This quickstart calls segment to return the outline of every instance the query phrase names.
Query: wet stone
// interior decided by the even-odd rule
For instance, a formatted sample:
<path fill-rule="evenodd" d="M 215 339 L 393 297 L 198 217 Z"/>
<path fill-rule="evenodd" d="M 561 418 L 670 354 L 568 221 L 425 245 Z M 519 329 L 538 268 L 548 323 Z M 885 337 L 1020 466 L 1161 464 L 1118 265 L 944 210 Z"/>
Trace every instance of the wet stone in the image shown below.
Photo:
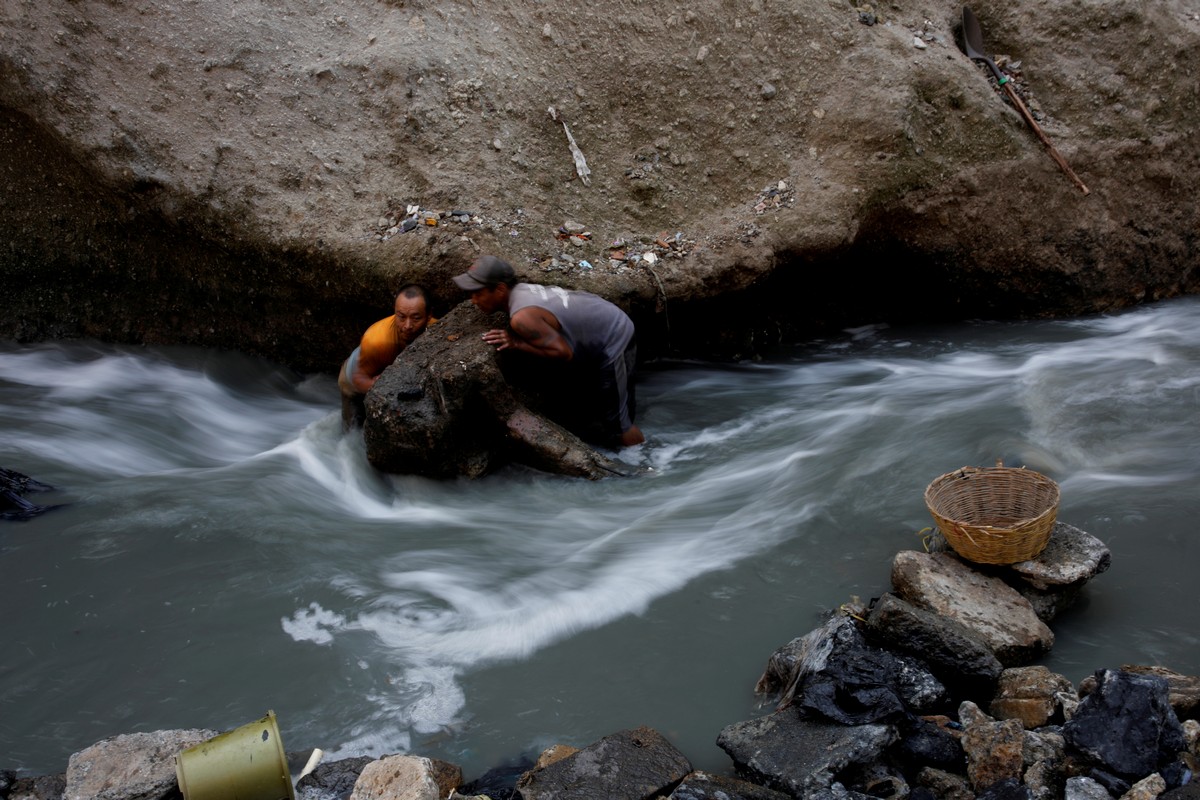
<path fill-rule="evenodd" d="M 1091 778 L 1084 776 L 1075 776 L 1067 779 L 1064 791 L 1064 800 L 1112 800 L 1111 796 L 1103 785 Z"/>
<path fill-rule="evenodd" d="M 1073 686 L 1067 678 L 1052 672 L 1042 665 L 1007 669 L 1000 675 L 996 694 L 989 707 L 991 715 L 1000 720 L 1017 719 L 1027 731 L 1046 725 L 1057 712 L 1061 718 L 1061 709 L 1058 699 L 1058 693 L 1073 691 Z"/>
<path fill-rule="evenodd" d="M 1096 688 L 1082 700 L 1074 715 L 1063 727 L 1068 745 L 1097 767 L 1127 780 L 1136 780 L 1171 762 L 1185 746 L 1184 732 L 1168 700 L 1168 683 L 1163 677 L 1108 670 L 1095 673 Z"/>
<path fill-rule="evenodd" d="M 587 747 L 545 767 L 528 772 L 518 781 L 514 797 L 523 800 L 583 800 L 602 797 L 649 797 L 663 793 L 680 782 L 691 770 L 691 765 L 684 756 L 659 733 L 651 728 L 641 727 L 610 735 Z"/>
<path fill-rule="evenodd" d="M 962 743 L 967 756 L 967 776 L 976 792 L 982 791 L 996 783 L 1008 779 L 1020 779 L 1023 773 L 1025 736 L 1021 724 L 1017 720 L 996 721 L 984 714 L 971 702 L 964 702 L 960 708 L 959 715 L 964 727 Z"/>
<path fill-rule="evenodd" d="M 852 766 L 872 763 L 898 738 L 895 726 L 876 724 L 853 726 L 805 720 L 792 708 L 765 717 L 733 724 L 722 730 L 716 742 L 731 758 L 739 775 L 745 779 L 800 797 L 808 797 L 833 785 L 835 776 Z"/>
<path fill-rule="evenodd" d="M 984 641 L 1003 665 L 1014 666 L 1028 662 L 1050 650 L 1055 635 L 1037 616 L 1029 602 L 1000 579 L 977 572 L 953 556 L 945 553 L 928 554 L 902 550 L 893 561 L 892 582 L 896 594 L 913 605 L 955 620 Z"/>
<path fill-rule="evenodd" d="M 1044 590 L 1081 583 L 1107 570 L 1111 563 L 1111 553 L 1108 547 L 1097 538 L 1069 524 L 1057 522 L 1044 550 L 1032 559 L 1012 564 L 1009 568 L 1036 589 Z"/>
<path fill-rule="evenodd" d="M 173 755 L 217 735 L 217 731 L 196 729 L 127 734 L 103 740 L 71 756 L 68 763 L 64 800 L 123 800 L 130 797 L 154 797 L 164 795 L 177 785 Z"/>

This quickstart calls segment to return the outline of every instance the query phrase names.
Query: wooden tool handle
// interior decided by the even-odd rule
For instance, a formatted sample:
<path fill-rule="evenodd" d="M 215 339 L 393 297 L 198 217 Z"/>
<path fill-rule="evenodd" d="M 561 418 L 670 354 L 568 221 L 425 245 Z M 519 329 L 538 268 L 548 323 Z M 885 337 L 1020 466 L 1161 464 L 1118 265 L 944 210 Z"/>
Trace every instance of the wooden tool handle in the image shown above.
<path fill-rule="evenodd" d="M 1002 85 L 1015 107 L 1049 152 L 1052 157 L 1065 174 L 1067 174 L 1084 195 L 1088 195 L 1090 191 L 1052 144 L 1035 120 L 1030 112 L 1013 87 L 1011 80 L 1005 80 Z"/>

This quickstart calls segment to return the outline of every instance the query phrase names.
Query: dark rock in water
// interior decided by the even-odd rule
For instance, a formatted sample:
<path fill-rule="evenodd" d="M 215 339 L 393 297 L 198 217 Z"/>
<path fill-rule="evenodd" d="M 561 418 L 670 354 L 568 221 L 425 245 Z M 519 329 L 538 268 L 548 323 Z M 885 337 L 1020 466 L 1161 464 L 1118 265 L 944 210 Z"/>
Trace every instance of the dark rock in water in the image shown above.
<path fill-rule="evenodd" d="M 1200 677 L 1184 675 L 1163 667 L 1138 665 L 1121 665 L 1120 670 L 1128 673 L 1159 676 L 1167 680 L 1168 686 L 1168 699 L 1179 720 L 1200 718 Z M 1096 687 L 1096 676 L 1090 676 L 1082 681 L 1079 688 L 1080 695 L 1090 694 Z"/>
<path fill-rule="evenodd" d="M 720 776 L 700 771 L 696 771 L 688 775 L 683 781 L 670 795 L 668 800 L 786 800 L 791 796 L 763 786 L 734 778 Z M 493 796 L 493 800 L 499 800 Z"/>
<path fill-rule="evenodd" d="M 346 800 L 350 797 L 356 781 L 364 768 L 375 759 L 365 756 L 339 760 L 320 764 L 309 774 L 297 782 L 296 789 L 301 792 L 301 796 L 309 792 L 319 792 L 321 797 L 332 797 L 338 800 Z"/>
<path fill-rule="evenodd" d="M 747 780 L 800 797 L 809 797 L 832 786 L 845 771 L 875 762 L 898 737 L 896 726 L 880 724 L 852 726 L 806 720 L 794 709 L 788 708 L 765 717 L 733 724 L 723 729 L 716 743 L 730 756 L 739 775 Z"/>
<path fill-rule="evenodd" d="M 512 460 L 558 474 L 595 478 L 630 474 L 635 469 L 608 458 L 528 404 L 529 398 L 510 385 L 500 367 L 497 353 L 479 337 L 491 324 L 471 305 L 458 306 L 408 346 L 382 374 L 366 396 L 363 434 L 369 462 L 380 471 L 445 478 L 463 475 L 475 478 Z"/>
<path fill-rule="evenodd" d="M 866 620 L 865 633 L 871 643 L 921 658 L 937 678 L 953 692 L 964 697 L 991 696 L 1003 667 L 984 641 L 962 625 L 945 617 L 919 608 L 887 592 L 874 603 Z"/>
<path fill-rule="evenodd" d="M 0 798 L 8 798 L 11 787 L 16 782 L 16 775 L 14 771 L 5 769 L 0 771 Z"/>
<path fill-rule="evenodd" d="M 66 785 L 65 774 L 60 774 L 18 779 L 13 783 L 8 796 L 12 798 L 21 798 L 21 800 L 61 800 L 65 797 Z"/>
<path fill-rule="evenodd" d="M 4 468 L 0 468 L 0 489 L 22 495 L 33 492 L 53 491 L 55 487 L 48 485 L 21 473 Z"/>
<path fill-rule="evenodd" d="M 52 491 L 56 488 L 21 473 L 0 467 L 0 519 L 22 521 L 35 517 L 56 506 L 44 506 L 33 503 L 25 499 L 24 494 Z"/>
<path fill-rule="evenodd" d="M 523 774 L 534 768 L 535 762 L 530 758 L 524 757 L 516 761 L 490 769 L 482 776 L 459 787 L 456 794 L 465 796 L 476 795 L 485 795 L 493 800 L 509 800 L 514 794 L 516 783 Z"/>
<path fill-rule="evenodd" d="M 1068 745 L 1095 765 L 1122 778 L 1135 781 L 1174 761 L 1186 745 L 1182 728 L 1169 702 L 1167 681 L 1163 677 L 1103 669 L 1095 674 L 1096 688 L 1081 701 L 1073 716 L 1064 726 L 1064 735 Z"/>
<path fill-rule="evenodd" d="M 851 618 L 839 615 L 831 619 L 826 625 L 791 643 L 771 657 L 766 675 L 759 682 L 760 687 L 783 687 L 781 706 L 794 705 L 807 715 L 851 725 L 904 719 L 911 712 L 921 713 L 946 700 L 946 690 L 921 663 L 914 659 L 869 646 Z M 777 674 L 781 666 L 789 671 L 786 675 Z"/>
<path fill-rule="evenodd" d="M 841 617 L 833 630 L 833 648 L 822 668 L 800 678 L 795 692 L 797 708 L 831 721 L 854 725 L 883 721 L 897 721 L 908 716 L 910 711 L 919 713 L 932 709 L 946 698 L 945 690 L 929 672 L 913 660 L 869 646 L 849 617 Z"/>
<path fill-rule="evenodd" d="M 648 798 L 667 793 L 692 771 L 687 759 L 657 731 L 646 726 L 610 735 L 587 747 L 547 766 L 527 772 L 517 783 L 515 797 L 525 800 L 595 800 L 615 797 Z"/>
<path fill-rule="evenodd" d="M 976 795 L 976 800 L 1032 800 L 1033 796 L 1032 792 L 1018 780 L 1010 778 L 996 782 L 983 791 Z"/>

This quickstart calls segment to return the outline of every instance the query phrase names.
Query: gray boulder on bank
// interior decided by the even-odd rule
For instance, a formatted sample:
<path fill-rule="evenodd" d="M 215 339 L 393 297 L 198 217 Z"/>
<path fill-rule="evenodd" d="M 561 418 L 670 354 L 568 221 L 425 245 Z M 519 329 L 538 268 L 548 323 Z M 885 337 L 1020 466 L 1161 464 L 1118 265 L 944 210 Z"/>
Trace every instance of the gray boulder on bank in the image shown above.
<path fill-rule="evenodd" d="M 402 754 L 386 756 L 365 765 L 355 783 L 349 800 L 440 800 L 453 794 L 462 781 L 461 769 L 456 765 L 435 759 Z"/>
<path fill-rule="evenodd" d="M 920 713 L 934 708 L 948 699 L 945 687 L 929 672 L 924 663 L 909 656 L 871 646 L 850 617 L 838 615 L 805 637 L 794 640 L 773 653 L 758 686 L 782 688 L 780 707 L 794 706 L 806 716 L 850 725 L 901 720 L 913 712 Z"/>
<path fill-rule="evenodd" d="M 488 320 L 470 304 L 458 306 L 419 337 L 384 371 L 366 397 L 363 433 L 369 462 L 381 471 L 445 478 L 461 475 L 477 477 L 512 460 L 554 473 L 593 479 L 630 474 L 634 468 L 609 458 L 534 408 L 536 397 L 519 391 L 502 373 L 500 355 L 480 339 L 480 333 L 499 323 Z"/>
<path fill-rule="evenodd" d="M 743 778 L 787 793 L 795 797 L 806 797 L 831 788 L 839 774 L 854 767 L 867 765 L 877 760 L 898 737 L 897 727 L 889 724 L 875 724 L 851 726 L 803 719 L 797 709 L 787 708 L 762 718 L 732 724 L 721 731 L 716 742 L 731 758 L 738 773 Z"/>
<path fill-rule="evenodd" d="M 1129 665 L 1122 665 L 1119 671 L 1133 674 L 1157 676 L 1166 680 L 1168 688 L 1168 699 L 1178 718 L 1182 720 L 1194 720 L 1200 717 L 1200 676 L 1187 676 L 1161 666 Z M 1081 680 L 1079 690 L 1080 696 L 1087 696 L 1097 689 L 1099 672 Z"/>
<path fill-rule="evenodd" d="M 972 568 L 1005 581 L 1026 599 L 1042 621 L 1048 623 L 1076 602 L 1088 581 L 1107 570 L 1111 562 L 1111 551 L 1100 539 L 1076 527 L 1058 520 L 1053 527 L 1045 548 L 1033 558 L 1007 565 L 973 565 Z M 960 558 L 940 532 L 936 532 L 928 540 L 928 552 L 949 553 Z"/>
<path fill-rule="evenodd" d="M 1054 634 L 1038 617 L 1027 600 L 1001 580 L 975 571 L 951 555 L 944 553 L 926 554 L 903 550 L 894 558 L 892 572 L 893 589 L 898 596 L 916 606 L 939 614 L 960 623 L 985 641 L 1002 664 L 1009 666 L 1024 664 L 1049 651 L 1054 641 Z"/>
<path fill-rule="evenodd" d="M 1125 779 L 1137 779 L 1173 761 L 1186 746 L 1182 728 L 1169 702 L 1167 681 L 1162 677 L 1109 670 L 1096 672 L 1096 688 L 1081 701 L 1075 713 L 1063 728 L 1067 743 L 1092 763 Z"/>
<path fill-rule="evenodd" d="M 917 607 L 890 593 L 885 593 L 872 605 L 864 626 L 867 637 L 874 643 L 893 650 L 922 658 L 934 674 L 948 687 L 967 695 L 987 693 L 993 689 L 1004 668 L 985 642 L 963 625 L 946 617 Z"/>
<path fill-rule="evenodd" d="M 103 740 L 71 756 L 67 767 L 64 800 L 157 800 L 166 796 L 176 787 L 174 756 L 179 752 L 216 736 L 217 731 L 199 729 L 127 734 Z"/>

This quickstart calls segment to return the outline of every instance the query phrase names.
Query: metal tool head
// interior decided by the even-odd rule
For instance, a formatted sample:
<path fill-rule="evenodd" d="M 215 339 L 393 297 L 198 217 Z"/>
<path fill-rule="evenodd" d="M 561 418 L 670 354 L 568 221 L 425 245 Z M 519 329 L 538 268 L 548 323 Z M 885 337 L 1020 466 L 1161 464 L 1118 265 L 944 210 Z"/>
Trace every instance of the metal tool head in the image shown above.
<path fill-rule="evenodd" d="M 965 51 L 969 58 L 986 63 L 999 83 L 1003 85 L 1008 79 L 1001 71 L 990 57 L 985 55 L 981 28 L 977 18 L 969 7 L 964 6 L 962 11 L 963 25 L 963 32 Z"/>

